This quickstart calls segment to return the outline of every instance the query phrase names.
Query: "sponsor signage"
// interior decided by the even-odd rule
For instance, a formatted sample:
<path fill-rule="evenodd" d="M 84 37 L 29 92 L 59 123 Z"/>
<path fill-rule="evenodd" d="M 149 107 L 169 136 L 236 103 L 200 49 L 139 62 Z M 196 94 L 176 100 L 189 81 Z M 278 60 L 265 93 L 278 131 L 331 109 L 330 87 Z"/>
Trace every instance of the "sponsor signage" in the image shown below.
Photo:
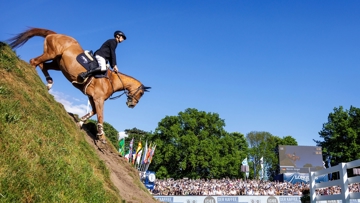
<path fill-rule="evenodd" d="M 300 196 L 155 196 L 153 197 L 161 202 L 168 203 L 301 203 Z M 333 200 L 326 201 L 317 201 L 317 203 L 341 203 L 341 201 Z M 351 199 L 350 202 L 353 203 L 359 203 L 360 201 L 357 199 Z"/>

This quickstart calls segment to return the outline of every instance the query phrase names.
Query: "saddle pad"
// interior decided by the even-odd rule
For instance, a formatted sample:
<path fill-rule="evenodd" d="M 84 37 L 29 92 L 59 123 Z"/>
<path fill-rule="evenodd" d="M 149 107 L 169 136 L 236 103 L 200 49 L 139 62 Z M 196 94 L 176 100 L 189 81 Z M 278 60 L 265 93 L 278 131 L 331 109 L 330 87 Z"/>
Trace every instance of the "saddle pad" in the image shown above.
<path fill-rule="evenodd" d="M 85 52 L 81 53 L 76 57 L 76 59 L 86 70 L 90 70 L 91 67 L 95 65 L 96 66 L 98 66 L 98 64 L 96 60 L 93 60 L 89 58 Z M 107 72 L 109 71 L 105 71 L 100 74 L 98 74 L 92 75 L 96 78 L 102 78 L 107 77 Z M 92 64 L 92 63 L 96 63 L 97 64 Z"/>

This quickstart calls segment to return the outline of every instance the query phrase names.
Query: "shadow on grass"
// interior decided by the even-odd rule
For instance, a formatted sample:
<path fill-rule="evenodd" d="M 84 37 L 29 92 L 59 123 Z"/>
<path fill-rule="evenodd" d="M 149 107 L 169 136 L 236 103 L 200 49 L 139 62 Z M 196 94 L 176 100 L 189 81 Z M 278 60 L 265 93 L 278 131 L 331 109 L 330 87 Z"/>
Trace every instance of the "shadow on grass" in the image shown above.
<path fill-rule="evenodd" d="M 97 136 L 97 125 L 96 121 L 90 120 L 86 121 L 82 126 L 81 129 L 85 131 L 89 137 L 93 140 L 94 144 L 98 149 L 100 151 L 103 153 L 106 153 L 103 151 L 107 148 L 106 143 L 104 143 L 100 142 Z M 68 112 L 68 113 L 73 119 L 76 123 L 80 121 L 80 119 L 77 114 L 75 114 Z"/>

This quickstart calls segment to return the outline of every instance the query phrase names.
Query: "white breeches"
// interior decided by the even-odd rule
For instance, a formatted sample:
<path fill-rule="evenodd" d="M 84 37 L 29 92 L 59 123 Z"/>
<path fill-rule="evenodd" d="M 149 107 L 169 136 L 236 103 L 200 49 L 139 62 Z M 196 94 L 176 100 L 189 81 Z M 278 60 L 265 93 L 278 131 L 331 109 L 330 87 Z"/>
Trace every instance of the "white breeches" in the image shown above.
<path fill-rule="evenodd" d="M 101 69 L 101 71 L 106 71 L 107 70 L 106 61 L 104 58 L 98 55 L 95 56 L 95 57 L 99 64 L 99 66 Z"/>

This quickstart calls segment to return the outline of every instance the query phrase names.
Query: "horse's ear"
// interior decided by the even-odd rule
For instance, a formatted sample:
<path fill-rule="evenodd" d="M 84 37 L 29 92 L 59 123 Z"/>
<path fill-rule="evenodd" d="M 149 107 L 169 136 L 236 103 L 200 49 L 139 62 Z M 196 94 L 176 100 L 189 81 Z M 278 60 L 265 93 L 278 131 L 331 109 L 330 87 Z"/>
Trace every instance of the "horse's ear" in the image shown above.
<path fill-rule="evenodd" d="M 145 92 L 150 92 L 147 90 L 152 88 L 150 87 L 143 86 L 143 88 Z"/>

